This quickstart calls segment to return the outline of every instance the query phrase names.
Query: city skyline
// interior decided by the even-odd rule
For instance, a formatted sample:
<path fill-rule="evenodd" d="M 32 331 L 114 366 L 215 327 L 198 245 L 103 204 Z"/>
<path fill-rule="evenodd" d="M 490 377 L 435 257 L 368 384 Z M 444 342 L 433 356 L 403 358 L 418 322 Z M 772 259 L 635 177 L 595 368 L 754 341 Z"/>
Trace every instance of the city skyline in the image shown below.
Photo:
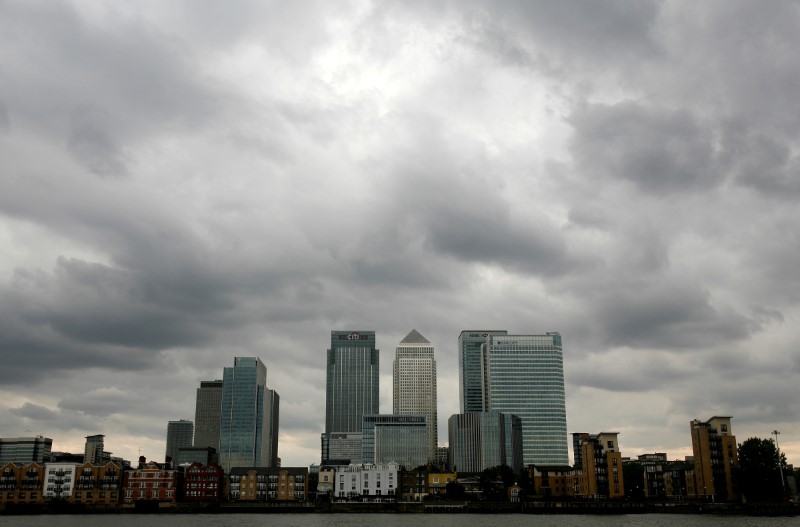
<path fill-rule="evenodd" d="M 238 356 L 259 356 L 270 369 L 270 386 L 281 395 L 280 457 L 285 465 L 303 465 L 318 458 L 325 419 L 325 355 L 332 328 L 370 328 L 385 355 L 380 366 L 380 414 L 392 413 L 392 351 L 412 327 L 436 346 L 439 442 L 444 442 L 447 417 L 459 412 L 458 334 L 469 328 L 502 328 L 513 334 L 560 332 L 565 338 L 564 362 L 567 432 L 617 430 L 623 450 L 633 456 L 657 449 L 679 457 L 692 454 L 685 423 L 701 416 L 734 415 L 738 441 L 780 432 L 780 445 L 791 463 L 800 464 L 800 412 L 795 396 L 800 374 L 800 288 L 798 115 L 800 8 L 793 2 L 646 0 L 635 2 L 460 2 L 225 3 L 8 0 L 0 3 L 0 125 L 0 416 L 7 437 L 53 437 L 53 449 L 81 453 L 87 435 L 104 433 L 107 450 L 127 459 L 161 459 L 168 420 L 193 419 L 198 383 L 213 380 Z"/>

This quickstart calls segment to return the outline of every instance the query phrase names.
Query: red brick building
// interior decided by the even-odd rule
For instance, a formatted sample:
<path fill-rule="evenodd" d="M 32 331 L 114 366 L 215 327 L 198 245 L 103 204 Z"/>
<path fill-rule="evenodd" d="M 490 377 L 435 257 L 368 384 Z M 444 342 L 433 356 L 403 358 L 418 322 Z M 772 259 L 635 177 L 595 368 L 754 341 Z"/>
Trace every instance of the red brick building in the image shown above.
<path fill-rule="evenodd" d="M 183 485 L 182 473 L 178 470 L 171 468 L 167 465 L 153 462 L 146 463 L 142 456 L 139 463 L 139 467 L 126 472 L 122 491 L 123 495 L 122 501 L 124 506 L 133 506 L 138 502 L 158 503 L 158 507 L 166 507 L 173 506 L 182 499 Z"/>
<path fill-rule="evenodd" d="M 224 494 L 225 481 L 223 468 L 215 463 L 204 465 L 200 463 L 193 463 L 184 470 L 184 488 L 183 492 L 184 500 L 188 502 L 220 502 Z"/>

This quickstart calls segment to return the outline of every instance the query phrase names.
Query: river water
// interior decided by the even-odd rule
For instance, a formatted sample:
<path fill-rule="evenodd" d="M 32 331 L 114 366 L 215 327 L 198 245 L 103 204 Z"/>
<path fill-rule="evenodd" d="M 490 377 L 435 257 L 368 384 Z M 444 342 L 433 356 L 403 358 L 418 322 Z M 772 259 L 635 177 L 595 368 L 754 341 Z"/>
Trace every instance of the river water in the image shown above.
<path fill-rule="evenodd" d="M 237 527 L 800 527 L 800 517 L 762 517 L 662 514 L 610 515 L 564 515 L 476 514 L 318 514 L 289 513 L 285 514 L 211 514 L 201 515 L 179 514 L 143 515 L 131 514 L 119 514 L 11 516 L 0 516 L 0 527 Z"/>

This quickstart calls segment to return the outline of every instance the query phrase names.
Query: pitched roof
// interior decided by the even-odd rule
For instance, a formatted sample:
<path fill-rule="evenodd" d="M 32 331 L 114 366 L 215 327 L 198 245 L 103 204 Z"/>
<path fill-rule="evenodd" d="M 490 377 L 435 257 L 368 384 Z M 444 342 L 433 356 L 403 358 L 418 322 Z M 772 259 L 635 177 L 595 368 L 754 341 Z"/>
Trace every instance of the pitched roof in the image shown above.
<path fill-rule="evenodd" d="M 430 344 L 430 342 L 415 329 L 412 329 L 410 333 L 399 343 L 401 344 Z"/>

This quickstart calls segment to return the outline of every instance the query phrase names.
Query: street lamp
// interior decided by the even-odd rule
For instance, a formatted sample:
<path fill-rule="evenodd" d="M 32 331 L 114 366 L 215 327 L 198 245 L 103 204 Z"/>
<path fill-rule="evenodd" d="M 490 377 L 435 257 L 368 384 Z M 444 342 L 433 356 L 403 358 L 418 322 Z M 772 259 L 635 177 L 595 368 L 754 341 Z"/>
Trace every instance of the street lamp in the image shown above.
<path fill-rule="evenodd" d="M 783 495 L 785 498 L 786 493 L 783 470 L 778 442 L 778 435 L 781 433 L 777 430 L 775 430 L 771 433 L 775 436 L 775 441 L 778 458 L 778 462 L 781 480 Z"/>

